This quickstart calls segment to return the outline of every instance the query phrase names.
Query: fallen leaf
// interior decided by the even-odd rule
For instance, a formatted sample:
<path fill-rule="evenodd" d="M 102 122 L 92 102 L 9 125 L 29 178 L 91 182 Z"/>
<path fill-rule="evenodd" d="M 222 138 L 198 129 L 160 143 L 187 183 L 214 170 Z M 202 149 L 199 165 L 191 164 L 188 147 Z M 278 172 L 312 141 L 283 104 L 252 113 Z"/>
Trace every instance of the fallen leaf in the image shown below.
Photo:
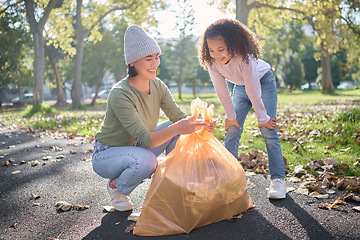
<path fill-rule="evenodd" d="M 4 166 L 9 166 L 10 165 L 10 161 L 8 160 L 6 161 L 1 162 L 1 165 Z"/>
<path fill-rule="evenodd" d="M 114 212 L 115 211 L 115 207 L 111 206 L 104 206 L 104 209 L 108 212 Z"/>
<path fill-rule="evenodd" d="M 286 187 L 286 192 L 291 192 L 295 190 L 296 188 L 293 186 L 288 186 L 290 187 Z"/>
<path fill-rule="evenodd" d="M 29 161 L 28 164 L 30 164 L 32 166 L 36 166 L 40 164 L 41 163 L 37 160 L 32 160 L 34 161 Z"/>
<path fill-rule="evenodd" d="M 296 193 L 303 194 L 304 195 L 308 195 L 309 194 L 309 190 L 306 188 L 297 188 L 297 189 L 293 191 Z"/>
<path fill-rule="evenodd" d="M 91 148 L 87 150 L 86 149 L 85 153 L 92 153 L 93 151 L 93 149 Z"/>
<path fill-rule="evenodd" d="M 72 208 L 72 204 L 66 203 L 68 202 L 60 201 L 58 202 L 57 202 L 55 206 L 57 206 L 57 211 L 61 210 L 64 211 L 68 211 Z"/>
<path fill-rule="evenodd" d="M 257 174 L 255 173 L 250 171 L 246 171 L 245 174 L 245 176 L 250 177 L 250 176 L 254 176 Z"/>
<path fill-rule="evenodd" d="M 252 182 L 249 180 L 247 180 L 247 187 L 249 188 L 256 187 L 256 185 Z"/>
<path fill-rule="evenodd" d="M 360 197 L 355 195 L 356 194 L 351 193 L 345 196 L 346 195 L 342 195 L 342 197 L 346 200 L 350 200 L 348 199 L 356 201 L 360 201 Z"/>
<path fill-rule="evenodd" d="M 329 195 L 327 194 L 321 194 L 317 192 L 313 192 L 308 195 L 311 197 L 321 199 L 328 199 L 329 197 Z"/>
<path fill-rule="evenodd" d="M 16 229 L 18 223 L 14 222 L 16 223 L 11 224 L 10 227 Z"/>
<path fill-rule="evenodd" d="M 354 210 L 360 212 L 360 206 L 356 206 L 352 208 Z"/>
<path fill-rule="evenodd" d="M 43 195 L 36 195 L 32 193 L 31 194 L 31 198 L 33 199 L 37 199 L 41 197 Z"/>
<path fill-rule="evenodd" d="M 11 172 L 12 175 L 20 173 L 20 171 L 18 170 L 16 171 Z"/>
<path fill-rule="evenodd" d="M 324 191 L 328 194 L 335 194 L 335 191 L 331 189 Z"/>
<path fill-rule="evenodd" d="M 63 149 L 59 147 L 55 146 L 50 146 L 49 148 L 57 152 L 60 151 L 64 150 Z"/>
<path fill-rule="evenodd" d="M 319 208 L 323 208 L 331 210 L 331 209 L 335 209 L 339 207 L 339 205 L 346 205 L 346 203 L 341 200 L 340 197 L 338 199 L 330 201 L 332 202 L 330 203 L 326 203 L 318 206 Z"/>
<path fill-rule="evenodd" d="M 68 211 L 72 209 L 78 210 L 82 210 L 87 209 L 91 206 L 87 205 L 75 205 L 68 203 L 64 201 L 60 201 L 58 202 L 57 202 L 55 206 L 57 206 L 57 211 L 61 210 L 64 211 Z"/>
<path fill-rule="evenodd" d="M 287 180 L 290 182 L 297 183 L 301 182 L 301 179 L 297 177 L 291 177 Z"/>
<path fill-rule="evenodd" d="M 327 148 L 330 149 L 337 147 L 334 145 L 336 144 L 331 143 L 329 144 L 328 144 Z"/>
<path fill-rule="evenodd" d="M 141 212 L 141 210 L 137 211 L 133 211 L 128 217 L 128 220 L 131 221 L 137 222 L 140 216 Z"/>
<path fill-rule="evenodd" d="M 241 220 L 242 214 L 241 214 L 234 216 L 226 220 L 229 221 L 238 221 L 240 218 Z"/>
<path fill-rule="evenodd" d="M 136 225 L 136 223 L 131 223 L 130 226 L 128 226 L 125 230 L 126 233 L 129 233 L 133 231 Z"/>
<path fill-rule="evenodd" d="M 345 149 L 341 149 L 338 151 L 342 152 L 346 152 L 350 150 L 352 148 L 350 147 L 349 147 Z"/>

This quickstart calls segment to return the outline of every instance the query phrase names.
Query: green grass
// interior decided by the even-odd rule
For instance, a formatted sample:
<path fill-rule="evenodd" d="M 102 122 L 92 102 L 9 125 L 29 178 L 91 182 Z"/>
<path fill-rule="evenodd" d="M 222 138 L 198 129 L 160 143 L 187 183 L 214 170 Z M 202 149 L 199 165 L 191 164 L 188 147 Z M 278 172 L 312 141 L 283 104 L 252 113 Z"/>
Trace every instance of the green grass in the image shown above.
<path fill-rule="evenodd" d="M 296 90 L 290 93 L 286 90 L 279 90 L 278 101 L 278 126 L 283 154 L 288 161 L 290 171 L 298 164 L 306 166 L 309 162 L 329 158 L 335 158 L 339 163 L 343 163 L 344 170 L 337 172 L 341 175 L 349 175 L 356 176 L 360 175 L 360 164 L 355 164 L 360 158 L 360 146 L 358 142 L 360 137 L 360 89 L 336 91 L 335 94 L 324 94 L 317 90 L 309 91 Z M 106 100 L 99 100 L 95 106 L 83 104 L 81 110 L 74 110 L 70 108 L 57 108 L 44 105 L 34 108 L 30 106 L 21 109 L 1 110 L 0 115 L 0 126 L 12 125 L 16 127 L 26 127 L 49 132 L 66 132 L 83 136 L 93 136 L 102 124 L 106 106 Z M 244 129 L 240 144 L 242 148 L 238 151 L 247 153 L 255 148 L 266 152 L 265 145 L 257 127 L 257 122 L 253 110 L 251 110 L 245 122 Z M 221 142 L 224 137 L 224 125 L 225 113 L 215 93 L 198 95 L 202 100 L 215 105 L 214 116 L 217 120 L 217 127 L 214 134 Z M 190 115 L 190 104 L 195 97 L 191 94 L 182 94 L 182 100 L 179 99 L 178 94 L 173 94 L 174 98 L 182 110 Z M 329 144 L 334 144 L 335 148 L 328 148 Z"/>

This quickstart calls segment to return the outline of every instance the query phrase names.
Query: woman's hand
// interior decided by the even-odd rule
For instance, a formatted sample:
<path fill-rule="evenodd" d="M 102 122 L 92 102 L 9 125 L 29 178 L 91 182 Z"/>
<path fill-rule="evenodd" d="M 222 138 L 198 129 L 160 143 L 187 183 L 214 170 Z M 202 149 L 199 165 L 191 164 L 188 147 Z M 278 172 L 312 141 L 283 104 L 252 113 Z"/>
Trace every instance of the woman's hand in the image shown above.
<path fill-rule="evenodd" d="M 226 117 L 225 122 L 225 131 L 229 131 L 228 130 L 230 126 L 235 126 L 239 129 L 241 130 L 241 128 L 239 124 L 238 123 L 237 119 L 232 120 L 228 120 Z"/>
<path fill-rule="evenodd" d="M 272 118 L 270 118 L 269 121 L 264 124 L 258 124 L 258 126 L 259 128 L 264 127 L 265 127 L 271 130 L 275 129 L 276 125 L 276 119 Z"/>

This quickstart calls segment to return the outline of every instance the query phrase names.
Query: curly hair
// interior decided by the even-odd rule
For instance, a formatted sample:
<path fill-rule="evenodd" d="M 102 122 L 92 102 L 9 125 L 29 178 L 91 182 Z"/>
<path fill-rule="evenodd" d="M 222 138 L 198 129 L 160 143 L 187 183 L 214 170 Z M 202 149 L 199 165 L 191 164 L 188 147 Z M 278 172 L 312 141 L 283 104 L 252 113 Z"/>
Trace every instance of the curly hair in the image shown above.
<path fill-rule="evenodd" d="M 250 62 L 249 61 L 248 54 L 252 55 L 256 60 L 260 57 L 262 53 L 262 49 L 255 33 L 248 28 L 248 27 L 237 20 L 225 19 L 220 19 L 208 26 L 200 40 L 200 45 L 198 51 L 198 56 L 200 64 L 201 64 L 205 70 L 207 65 L 211 66 L 214 60 L 210 55 L 207 43 L 207 39 L 222 36 L 225 40 L 227 46 L 227 50 L 234 56 L 240 54 L 243 58 L 246 63 Z"/>

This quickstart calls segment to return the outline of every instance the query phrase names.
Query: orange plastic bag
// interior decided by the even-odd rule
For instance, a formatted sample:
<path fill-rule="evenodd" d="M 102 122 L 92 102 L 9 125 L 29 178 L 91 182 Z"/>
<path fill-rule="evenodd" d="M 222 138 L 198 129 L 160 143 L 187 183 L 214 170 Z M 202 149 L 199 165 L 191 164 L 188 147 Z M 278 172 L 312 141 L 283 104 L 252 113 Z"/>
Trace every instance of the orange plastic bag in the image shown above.
<path fill-rule="evenodd" d="M 143 204 L 142 211 L 134 229 L 133 233 L 142 236 L 155 236 L 188 233 L 193 229 L 229 218 L 245 211 L 254 206 L 249 196 L 244 171 L 237 159 L 209 132 L 204 128 L 194 133 L 180 136 L 175 147 L 156 170 Z M 199 111 L 205 120 L 211 119 L 213 114 L 213 105 L 208 108 L 206 103 L 197 98 L 192 101 L 191 109 L 192 115 L 197 116 Z"/>

